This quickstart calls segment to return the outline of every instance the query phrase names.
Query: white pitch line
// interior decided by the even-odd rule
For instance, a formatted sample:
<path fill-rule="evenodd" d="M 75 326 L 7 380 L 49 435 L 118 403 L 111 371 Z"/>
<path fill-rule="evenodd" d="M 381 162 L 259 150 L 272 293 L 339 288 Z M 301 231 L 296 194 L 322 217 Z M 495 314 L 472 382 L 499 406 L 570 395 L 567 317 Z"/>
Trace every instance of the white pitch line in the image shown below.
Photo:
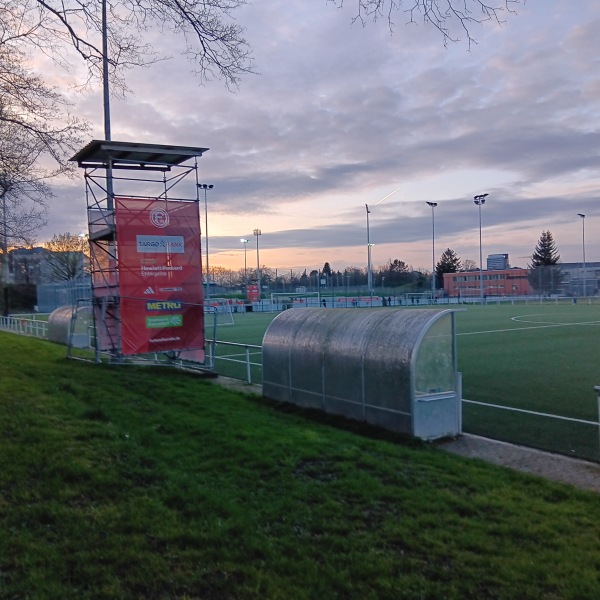
<path fill-rule="evenodd" d="M 600 423 L 596 421 L 592 421 L 569 417 L 548 413 L 546 413 L 513 407 L 476 401 L 468 400 L 463 398 L 462 402 L 500 409 L 529 414 L 537 416 L 547 417 L 556 419 L 600 427 Z"/>
<path fill-rule="evenodd" d="M 576 325 L 595 325 L 600 323 L 598 320 L 585 322 L 566 323 L 560 322 L 558 323 L 550 321 L 541 321 L 529 320 L 525 317 L 534 317 L 538 315 L 534 314 L 529 314 L 527 315 L 523 315 L 511 317 L 512 321 L 524 323 L 531 323 L 543 325 L 567 325 L 571 324 Z M 547 316 L 557 315 L 562 317 L 566 313 L 551 313 Z"/>
<path fill-rule="evenodd" d="M 538 326 L 527 327 L 511 328 L 505 329 L 493 330 L 470 332 L 457 333 L 457 336 L 472 335 L 494 333 L 529 330 L 545 328 L 560 327 L 574 326 L 581 325 L 596 325 L 600 324 L 600 321 L 592 321 L 594 322 L 571 323 L 547 324 L 542 325 Z"/>

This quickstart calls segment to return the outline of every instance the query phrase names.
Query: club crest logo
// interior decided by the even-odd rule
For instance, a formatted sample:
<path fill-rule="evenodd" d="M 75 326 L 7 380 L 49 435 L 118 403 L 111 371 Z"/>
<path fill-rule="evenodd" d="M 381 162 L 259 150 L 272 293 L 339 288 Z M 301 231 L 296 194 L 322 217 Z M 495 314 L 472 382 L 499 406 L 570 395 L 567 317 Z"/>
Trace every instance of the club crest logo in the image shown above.
<path fill-rule="evenodd" d="M 166 228 L 169 224 L 169 216 L 168 212 L 164 209 L 160 208 L 154 208 L 150 213 L 150 222 L 156 227 L 161 228 Z"/>

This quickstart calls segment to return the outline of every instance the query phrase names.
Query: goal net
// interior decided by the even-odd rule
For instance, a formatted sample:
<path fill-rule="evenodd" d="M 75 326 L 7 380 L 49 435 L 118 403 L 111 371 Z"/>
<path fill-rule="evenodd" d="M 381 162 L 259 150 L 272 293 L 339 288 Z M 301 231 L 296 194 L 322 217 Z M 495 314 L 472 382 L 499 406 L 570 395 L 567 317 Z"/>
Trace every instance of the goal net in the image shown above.
<path fill-rule="evenodd" d="M 408 306 L 415 305 L 429 305 L 433 304 L 433 296 L 431 291 L 427 292 L 417 293 L 405 293 L 406 303 Z"/>
<path fill-rule="evenodd" d="M 206 312 L 215 314 L 216 320 L 218 325 L 235 325 L 233 310 L 231 300 L 224 298 L 211 298 L 204 301 L 204 307 Z"/>
<path fill-rule="evenodd" d="M 319 307 L 321 304 L 321 297 L 319 292 L 304 292 L 300 293 L 271 293 L 271 301 L 273 310 L 278 311 L 285 310 L 289 308 L 308 307 Z"/>

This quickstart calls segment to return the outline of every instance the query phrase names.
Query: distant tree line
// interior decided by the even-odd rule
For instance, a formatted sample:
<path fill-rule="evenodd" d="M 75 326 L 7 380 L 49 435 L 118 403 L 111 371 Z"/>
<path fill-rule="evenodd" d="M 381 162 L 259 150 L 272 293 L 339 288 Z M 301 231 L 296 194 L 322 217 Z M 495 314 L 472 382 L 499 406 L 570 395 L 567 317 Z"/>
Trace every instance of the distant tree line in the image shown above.
<path fill-rule="evenodd" d="M 325 262 L 322 269 L 275 269 L 265 266 L 261 266 L 261 280 L 263 288 L 267 287 L 273 292 L 293 291 L 298 288 L 304 288 L 308 291 L 315 291 L 329 288 L 354 290 L 368 287 L 368 275 L 366 267 L 350 266 L 340 270 L 333 269 L 330 262 Z M 537 293 L 557 293 L 562 289 L 564 277 L 558 265 L 560 258 L 551 231 L 543 231 L 531 256 L 529 267 L 529 283 Z M 403 291 L 421 292 L 431 289 L 431 272 L 420 268 L 416 269 L 399 259 L 389 259 L 386 263 L 372 269 L 374 289 L 389 288 L 404 288 Z M 480 266 L 471 259 L 462 260 L 453 249 L 447 248 L 441 255 L 435 267 L 435 289 L 444 290 L 443 274 L 476 270 Z M 210 274 L 211 283 L 224 288 L 242 288 L 247 278 L 248 282 L 256 282 L 258 278 L 256 269 L 231 270 L 220 267 L 213 267 Z"/>
<path fill-rule="evenodd" d="M 265 265 L 261 266 L 261 281 L 263 288 L 267 287 L 273 292 L 294 291 L 299 288 L 305 288 L 307 292 L 327 289 L 336 289 L 336 291 L 363 289 L 368 287 L 368 273 L 366 267 L 348 266 L 342 270 L 333 268 L 330 262 L 325 262 L 321 269 L 299 269 L 271 268 Z M 431 273 L 421 269 L 414 269 L 404 261 L 397 259 L 389 259 L 388 262 L 372 269 L 373 288 L 405 288 L 416 291 L 429 290 Z M 257 268 L 233 270 L 220 267 L 210 267 L 210 282 L 224 288 L 242 288 L 246 282 L 252 283 L 258 281 Z"/>
<path fill-rule="evenodd" d="M 43 259 L 45 279 L 51 281 L 66 281 L 81 277 L 87 273 L 88 237 L 67 232 L 55 235 L 35 254 L 24 253 L 14 264 L 15 281 L 33 283 L 27 275 L 33 271 L 34 262 Z M 272 268 L 265 265 L 261 266 L 261 280 L 263 287 L 273 292 L 292 292 L 300 288 L 310 291 L 329 289 L 355 291 L 368 288 L 368 275 L 366 267 L 350 266 L 342 270 L 333 268 L 327 260 L 321 269 Z M 530 285 L 539 293 L 558 293 L 565 281 L 559 265 L 560 258 L 551 231 L 543 231 L 528 264 Z M 389 258 L 386 263 L 372 269 L 374 290 L 402 288 L 403 292 L 415 292 L 431 290 L 431 272 L 421 268 L 415 269 L 403 260 Z M 234 270 L 214 265 L 210 270 L 210 284 L 230 290 L 236 289 L 243 290 L 245 283 L 256 283 L 258 279 L 256 268 Z M 475 270 L 479 267 L 473 260 L 460 258 L 454 250 L 447 248 L 441 255 L 435 267 L 435 288 L 442 291 L 444 274 Z"/>

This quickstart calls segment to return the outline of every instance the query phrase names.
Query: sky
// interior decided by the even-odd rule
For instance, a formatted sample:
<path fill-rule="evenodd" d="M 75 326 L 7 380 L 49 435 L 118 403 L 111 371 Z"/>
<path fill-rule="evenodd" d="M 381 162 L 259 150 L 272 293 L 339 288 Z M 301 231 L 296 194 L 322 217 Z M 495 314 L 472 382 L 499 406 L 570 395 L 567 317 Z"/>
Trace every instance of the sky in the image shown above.
<path fill-rule="evenodd" d="M 208 194 L 209 265 L 237 269 L 244 267 L 244 247 L 239 238 L 247 238 L 248 266 L 256 264 L 255 228 L 260 228 L 260 265 L 286 270 L 320 269 L 327 260 L 334 270 L 367 265 L 367 203 L 369 207 L 369 231 L 373 268 L 399 258 L 416 269 L 430 269 L 446 247 L 479 264 L 479 210 L 472 199 L 478 194 L 489 193 L 481 212 L 483 261 L 491 253 L 509 253 L 511 266 L 526 266 L 542 231 L 551 230 L 563 262 L 581 262 L 585 243 L 586 261 L 600 261 L 600 168 L 600 3 L 594 0 L 529 0 L 504 15 L 505 23 L 473 25 L 471 32 L 477 43 L 469 47 L 465 39 L 445 46 L 438 31 L 421 23 L 405 24 L 406 16 L 397 12 L 393 33 L 386 22 L 352 23 L 357 0 L 347 0 L 342 11 L 324 0 L 262 0 L 235 12 L 254 53 L 256 74 L 244 76 L 238 89 L 230 92 L 220 80 L 202 83 L 192 75 L 189 63 L 176 55 L 183 40 L 154 34 L 152 43 L 173 53 L 172 59 L 127 74 L 131 93 L 123 100 L 112 98 L 112 140 L 209 147 L 200 161 L 200 180 L 215 186 Z M 40 232 L 40 240 L 62 232 L 80 233 L 86 230 L 83 176 L 54 186 L 47 227 Z M 90 139 L 103 139 L 102 97 L 99 90 L 72 96 L 74 113 L 91 121 Z M 427 201 L 438 202 L 433 215 Z"/>

